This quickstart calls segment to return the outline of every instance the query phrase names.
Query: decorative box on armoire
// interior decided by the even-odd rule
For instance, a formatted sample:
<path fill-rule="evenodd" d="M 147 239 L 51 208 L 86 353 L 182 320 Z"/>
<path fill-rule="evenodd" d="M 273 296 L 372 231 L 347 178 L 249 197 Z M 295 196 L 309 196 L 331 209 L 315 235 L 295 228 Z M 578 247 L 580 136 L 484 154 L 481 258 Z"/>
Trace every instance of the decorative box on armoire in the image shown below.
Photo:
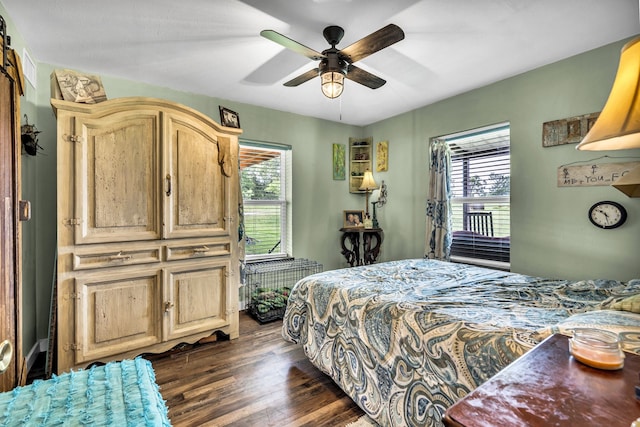
<path fill-rule="evenodd" d="M 93 363 L 129 358 L 139 354 L 163 352 L 181 343 L 193 343 L 218 331 L 236 339 L 238 335 L 238 258 L 237 247 L 238 175 L 237 158 L 239 129 L 223 127 L 206 116 L 186 106 L 160 99 L 135 97 L 115 99 L 95 104 L 83 104 L 53 99 L 51 103 L 57 117 L 57 251 L 57 373 L 84 367 Z"/>

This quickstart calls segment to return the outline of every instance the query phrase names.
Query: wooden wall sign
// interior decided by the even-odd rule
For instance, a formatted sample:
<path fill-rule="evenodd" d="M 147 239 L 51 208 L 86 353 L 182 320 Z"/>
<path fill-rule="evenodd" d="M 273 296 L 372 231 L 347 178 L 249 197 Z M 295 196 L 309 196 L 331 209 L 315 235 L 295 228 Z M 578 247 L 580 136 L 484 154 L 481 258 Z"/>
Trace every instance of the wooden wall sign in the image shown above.
<path fill-rule="evenodd" d="M 609 186 L 610 185 L 636 167 L 640 166 L 640 162 L 634 162 L 589 164 L 581 165 L 566 165 L 558 167 L 557 176 L 557 187 L 563 187 Z"/>
<path fill-rule="evenodd" d="M 591 128 L 595 122 L 600 113 L 592 113 L 579 116 L 558 120 L 543 123 L 543 132 L 542 143 L 543 147 L 548 147 L 573 143 L 579 143 Z"/>

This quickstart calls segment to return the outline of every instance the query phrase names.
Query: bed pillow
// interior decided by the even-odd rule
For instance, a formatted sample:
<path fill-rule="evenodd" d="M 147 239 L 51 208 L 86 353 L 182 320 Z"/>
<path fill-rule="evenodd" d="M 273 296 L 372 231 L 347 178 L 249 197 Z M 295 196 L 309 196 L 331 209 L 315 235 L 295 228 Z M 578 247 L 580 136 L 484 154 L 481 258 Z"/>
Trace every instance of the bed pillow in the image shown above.
<path fill-rule="evenodd" d="M 610 305 L 609 309 L 627 311 L 640 314 L 640 294 L 637 294 L 620 300 Z"/>

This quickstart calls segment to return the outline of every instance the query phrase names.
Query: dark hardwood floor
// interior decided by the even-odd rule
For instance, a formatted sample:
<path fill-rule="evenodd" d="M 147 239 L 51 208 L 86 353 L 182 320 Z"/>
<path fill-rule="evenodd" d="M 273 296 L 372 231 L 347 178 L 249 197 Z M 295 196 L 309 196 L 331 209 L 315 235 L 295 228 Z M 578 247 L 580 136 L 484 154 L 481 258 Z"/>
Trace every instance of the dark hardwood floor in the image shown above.
<path fill-rule="evenodd" d="M 341 427 L 358 419 L 364 413 L 333 381 L 310 363 L 304 354 L 301 346 L 285 342 L 281 335 L 282 321 L 260 324 L 245 313 L 240 313 L 240 337 L 235 340 L 218 341 L 175 349 L 162 355 L 146 355 L 153 365 L 162 396 L 166 400 L 171 421 L 174 426 L 245 426 L 276 427 L 286 426 Z"/>

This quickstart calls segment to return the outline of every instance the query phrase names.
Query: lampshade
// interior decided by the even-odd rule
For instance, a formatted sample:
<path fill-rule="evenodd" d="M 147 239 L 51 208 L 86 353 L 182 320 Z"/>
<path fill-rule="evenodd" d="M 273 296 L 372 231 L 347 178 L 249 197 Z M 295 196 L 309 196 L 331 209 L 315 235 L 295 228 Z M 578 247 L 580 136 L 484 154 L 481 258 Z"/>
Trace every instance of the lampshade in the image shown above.
<path fill-rule="evenodd" d="M 338 97 L 342 94 L 344 85 L 344 76 L 342 73 L 334 71 L 328 71 L 321 74 L 321 87 L 323 94 L 327 97 L 332 99 Z"/>
<path fill-rule="evenodd" d="M 614 182 L 612 186 L 624 193 L 630 197 L 640 197 L 640 167 L 636 167 Z"/>
<path fill-rule="evenodd" d="M 612 150 L 640 148 L 640 38 L 636 38 L 623 46 L 621 53 L 619 67 L 608 99 L 594 125 L 576 148 L 580 150 Z"/>
<path fill-rule="evenodd" d="M 376 184 L 371 171 L 367 170 L 364 173 L 364 174 L 361 186 L 360 185 L 359 190 L 369 191 L 377 188 L 377 184 Z"/>

